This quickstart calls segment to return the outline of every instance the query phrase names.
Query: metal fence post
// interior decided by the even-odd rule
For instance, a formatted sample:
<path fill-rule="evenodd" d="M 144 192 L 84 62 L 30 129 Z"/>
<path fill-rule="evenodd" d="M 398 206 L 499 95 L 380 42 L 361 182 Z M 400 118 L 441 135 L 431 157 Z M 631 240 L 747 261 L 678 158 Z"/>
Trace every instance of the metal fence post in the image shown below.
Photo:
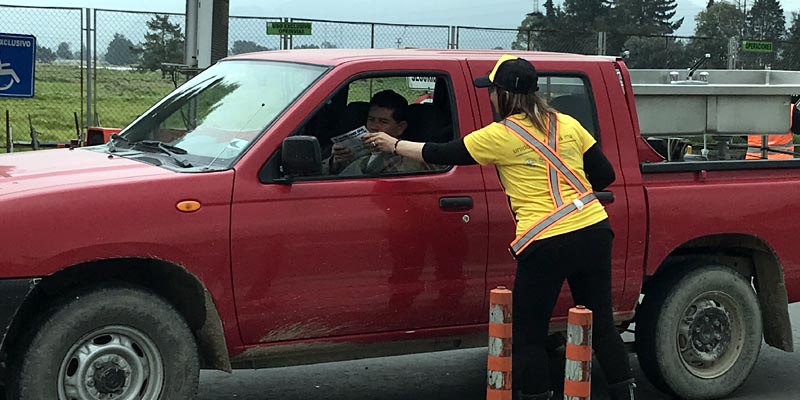
<path fill-rule="evenodd" d="M 728 43 L 728 52 L 727 69 L 736 69 L 736 60 L 738 57 L 738 41 L 736 37 L 730 37 Z"/>
<path fill-rule="evenodd" d="M 11 153 L 13 144 L 12 143 L 12 135 L 10 121 L 10 115 L 9 110 L 5 110 L 6 128 L 6 153 Z"/>
<path fill-rule="evenodd" d="M 605 32 L 597 32 L 597 55 L 606 55 L 606 47 L 607 33 Z"/>
<path fill-rule="evenodd" d="M 527 30 L 529 31 L 526 31 L 527 38 L 526 42 L 527 46 L 527 50 L 530 51 L 531 49 L 531 39 L 532 37 L 531 30 Z"/>
<path fill-rule="evenodd" d="M 92 54 L 93 51 L 92 46 L 93 41 L 91 37 L 92 27 L 92 9 L 86 8 L 86 55 L 85 59 L 86 65 L 86 127 L 92 126 L 93 104 L 92 106 L 93 94 L 93 77 L 91 72 L 93 71 Z"/>

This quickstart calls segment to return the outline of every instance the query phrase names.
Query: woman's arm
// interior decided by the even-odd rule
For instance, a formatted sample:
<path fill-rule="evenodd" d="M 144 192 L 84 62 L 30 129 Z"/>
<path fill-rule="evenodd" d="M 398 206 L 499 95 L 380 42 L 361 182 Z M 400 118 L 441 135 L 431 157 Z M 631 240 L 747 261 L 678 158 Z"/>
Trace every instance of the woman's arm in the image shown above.
<path fill-rule="evenodd" d="M 584 166 L 584 170 L 589 181 L 594 191 L 602 191 L 615 180 L 615 173 L 611 164 L 601 150 L 599 144 L 595 143 L 583 154 Z"/>
<path fill-rule="evenodd" d="M 363 140 L 367 146 L 371 146 L 380 151 L 393 153 L 431 164 L 448 165 L 468 165 L 477 164 L 464 145 L 463 139 L 459 139 L 446 143 L 427 143 L 413 142 L 395 138 L 381 132 L 365 134 Z"/>

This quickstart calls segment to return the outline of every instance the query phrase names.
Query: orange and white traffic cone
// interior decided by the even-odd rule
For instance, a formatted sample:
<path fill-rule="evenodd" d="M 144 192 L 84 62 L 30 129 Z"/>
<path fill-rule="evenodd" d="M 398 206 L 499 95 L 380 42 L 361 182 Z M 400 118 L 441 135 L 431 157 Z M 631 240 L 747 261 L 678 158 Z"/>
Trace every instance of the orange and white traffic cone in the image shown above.
<path fill-rule="evenodd" d="M 566 356 L 564 391 L 564 400 L 589 400 L 591 396 L 592 327 L 592 311 L 579 305 L 569 310 L 567 333 Z"/>
<path fill-rule="evenodd" d="M 504 287 L 499 287 L 490 291 L 488 366 L 487 389 L 487 400 L 512 400 L 512 292 Z"/>

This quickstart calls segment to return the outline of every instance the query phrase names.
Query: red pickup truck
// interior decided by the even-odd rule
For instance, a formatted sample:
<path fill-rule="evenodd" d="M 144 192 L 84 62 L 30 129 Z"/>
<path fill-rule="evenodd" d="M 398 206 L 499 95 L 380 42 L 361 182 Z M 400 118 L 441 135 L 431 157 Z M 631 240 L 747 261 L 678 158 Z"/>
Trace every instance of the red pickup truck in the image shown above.
<path fill-rule="evenodd" d="M 512 218 L 494 166 L 436 166 L 427 170 L 354 175 L 326 174 L 322 166 L 334 139 L 364 124 L 370 95 L 389 88 L 412 100 L 427 90 L 426 102 L 409 105 L 406 139 L 442 142 L 460 137 L 493 121 L 487 90 L 475 90 L 472 79 L 491 70 L 499 51 L 375 50 L 275 51 L 234 56 L 222 61 L 182 85 L 102 146 L 0 155 L 0 381 L 9 399 L 181 399 L 195 396 L 199 369 L 259 368 L 482 346 L 486 345 L 489 289 L 512 285 L 515 263 L 506 248 L 515 235 Z M 714 159 L 714 151 L 692 160 L 659 154 L 640 131 L 632 78 L 623 61 L 609 57 L 518 52 L 540 70 L 540 93 L 556 108 L 575 117 L 597 138 L 616 171 L 617 180 L 601 194 L 616 233 L 613 250 L 613 298 L 620 330 L 635 322 L 636 350 L 645 374 L 661 389 L 688 400 L 725 397 L 745 381 L 756 361 L 762 341 L 789 352 L 793 347 L 787 304 L 800 300 L 800 251 L 786 211 L 800 189 L 799 161 Z M 562 331 L 571 298 L 566 286 L 555 311 L 552 332 Z"/>

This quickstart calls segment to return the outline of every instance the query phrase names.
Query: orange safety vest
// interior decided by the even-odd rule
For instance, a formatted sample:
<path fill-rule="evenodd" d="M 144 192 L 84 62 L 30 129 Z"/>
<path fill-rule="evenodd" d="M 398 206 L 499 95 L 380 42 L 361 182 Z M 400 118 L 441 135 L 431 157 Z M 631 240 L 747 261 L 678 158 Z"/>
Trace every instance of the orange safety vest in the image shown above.
<path fill-rule="evenodd" d="M 589 184 L 584 182 L 558 155 L 555 150 L 558 144 L 558 126 L 556 114 L 551 114 L 547 135 L 547 144 L 542 142 L 520 125 L 509 119 L 504 121 L 506 126 L 510 128 L 521 140 L 539 154 L 547 162 L 549 191 L 555 208 L 552 212 L 539 220 L 525 232 L 519 235 L 510 245 L 510 250 L 516 257 L 529 245 L 558 222 L 571 215 L 582 210 L 586 205 L 598 200 L 592 191 Z M 559 175 L 579 194 L 576 198 L 566 201 L 561 194 L 559 184 Z"/>
<path fill-rule="evenodd" d="M 769 151 L 772 149 L 782 150 L 783 151 L 794 152 L 793 135 L 791 129 L 788 133 L 779 135 L 748 135 L 748 146 L 745 159 L 762 159 L 762 144 L 766 137 L 767 142 L 766 147 L 769 147 L 766 151 L 767 159 L 792 159 L 795 155 Z M 790 125 L 793 117 L 794 104 L 790 104 Z"/>

